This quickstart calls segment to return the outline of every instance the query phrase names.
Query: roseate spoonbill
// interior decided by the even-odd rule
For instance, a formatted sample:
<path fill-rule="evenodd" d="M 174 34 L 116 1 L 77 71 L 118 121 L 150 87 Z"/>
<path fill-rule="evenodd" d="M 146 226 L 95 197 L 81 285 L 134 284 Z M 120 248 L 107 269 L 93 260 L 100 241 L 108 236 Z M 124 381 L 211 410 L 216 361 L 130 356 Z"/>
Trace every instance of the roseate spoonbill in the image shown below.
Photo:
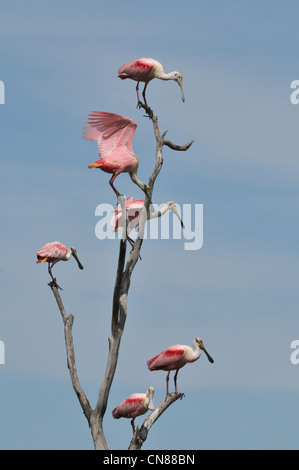
<path fill-rule="evenodd" d="M 133 436 L 135 433 L 135 428 L 134 421 L 136 417 L 145 414 L 149 410 L 154 410 L 155 408 L 153 399 L 154 393 L 154 387 L 149 387 L 146 393 L 136 393 L 132 394 L 126 398 L 123 402 L 114 409 L 113 408 L 112 414 L 113 418 L 118 419 L 123 417 L 126 418 L 132 418 L 131 423 L 133 431 Z"/>
<path fill-rule="evenodd" d="M 142 94 L 145 104 L 147 105 L 145 94 L 146 89 L 148 84 L 152 79 L 157 78 L 163 80 L 174 80 L 180 85 L 182 101 L 185 101 L 182 84 L 183 77 L 179 72 L 175 71 L 169 73 L 165 73 L 162 64 L 155 60 L 151 58 L 141 58 L 121 66 L 118 71 L 118 77 L 123 80 L 128 78 L 137 81 L 136 91 L 137 91 L 138 104 L 140 103 L 139 92 L 139 82 L 144 82 L 145 84 Z"/>
<path fill-rule="evenodd" d="M 139 162 L 138 158 L 134 153 L 132 147 L 132 141 L 137 126 L 136 122 L 129 118 L 118 114 L 103 112 L 97 112 L 95 111 L 88 115 L 87 126 L 83 127 L 83 135 L 85 139 L 98 141 L 100 159 L 92 164 L 88 165 L 88 168 L 99 168 L 105 172 L 113 174 L 109 183 L 118 197 L 120 194 L 114 186 L 113 183 L 116 177 L 121 173 L 128 172 L 133 182 L 139 186 L 145 192 L 149 190 L 148 186 L 141 182 L 137 176 L 137 171 Z"/>
<path fill-rule="evenodd" d="M 205 348 L 201 339 L 196 337 L 192 344 L 192 348 L 189 346 L 176 344 L 166 349 L 162 352 L 156 356 L 152 358 L 147 361 L 147 365 L 150 371 L 160 370 L 169 371 L 166 378 L 167 392 L 167 396 L 169 392 L 169 379 L 170 371 L 176 370 L 174 377 L 175 393 L 178 393 L 177 388 L 177 377 L 179 369 L 183 367 L 185 364 L 195 362 L 201 355 L 201 351 L 204 351 L 208 358 L 209 362 L 213 363 L 214 361 Z"/>
<path fill-rule="evenodd" d="M 78 258 L 76 250 L 74 247 L 68 248 L 58 241 L 53 241 L 55 242 L 48 243 L 38 250 L 36 254 L 38 259 L 37 263 L 41 263 L 48 262 L 48 271 L 55 285 L 59 288 L 58 284 L 57 284 L 55 279 L 52 274 L 52 269 L 55 264 L 60 261 L 66 261 L 70 259 L 71 255 L 75 258 L 78 264 L 78 266 L 82 271 L 83 267 Z"/>
<path fill-rule="evenodd" d="M 144 205 L 144 200 L 137 200 L 133 201 L 133 197 L 129 197 L 131 198 L 126 199 L 126 209 L 128 217 L 127 235 L 136 227 L 138 226 L 141 217 L 141 213 Z M 177 209 L 175 202 L 169 201 L 164 205 L 160 211 L 154 211 L 151 204 L 147 215 L 147 219 L 151 219 L 156 218 L 163 216 L 166 212 L 170 210 L 177 216 L 180 221 L 182 228 L 185 228 L 184 224 L 179 215 Z M 114 215 L 111 220 L 111 225 L 115 232 L 123 225 L 122 216 L 122 211 L 120 206 L 117 206 L 114 210 Z M 134 243 L 129 236 L 127 238 L 133 248 L 134 248 Z"/>

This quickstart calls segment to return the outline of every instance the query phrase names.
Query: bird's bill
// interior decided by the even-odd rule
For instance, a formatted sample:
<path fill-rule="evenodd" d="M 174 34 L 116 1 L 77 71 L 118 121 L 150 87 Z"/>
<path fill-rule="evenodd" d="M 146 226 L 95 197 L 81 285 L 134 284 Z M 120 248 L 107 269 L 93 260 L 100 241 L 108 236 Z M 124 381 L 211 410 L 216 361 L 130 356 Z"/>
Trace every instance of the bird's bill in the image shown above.
<path fill-rule="evenodd" d="M 200 338 L 196 338 L 196 342 L 198 343 L 200 349 L 204 351 L 210 363 L 214 363 L 214 360 L 213 359 L 209 354 L 205 348 L 201 339 Z"/>
<path fill-rule="evenodd" d="M 88 165 L 88 168 L 99 168 L 100 166 L 96 161 L 95 163 Z"/>
<path fill-rule="evenodd" d="M 148 391 L 149 401 L 148 409 L 152 411 L 155 409 L 154 400 L 154 388 L 152 387 L 150 387 Z"/>
<path fill-rule="evenodd" d="M 77 262 L 78 266 L 81 270 L 84 269 L 83 266 L 79 260 L 77 255 L 76 252 L 73 251 L 72 254 L 75 259 Z"/>
<path fill-rule="evenodd" d="M 210 363 L 214 363 L 214 361 L 212 357 L 211 357 L 203 345 L 201 348 L 205 353 Z"/>
<path fill-rule="evenodd" d="M 182 84 L 182 77 L 179 77 L 177 80 L 178 85 L 180 86 L 181 92 L 181 96 L 183 103 L 185 100 Z"/>
<path fill-rule="evenodd" d="M 178 218 L 181 224 L 181 226 L 184 230 L 185 226 L 183 222 L 178 213 L 176 206 L 172 206 L 171 210 L 173 211 L 173 212 Z"/>

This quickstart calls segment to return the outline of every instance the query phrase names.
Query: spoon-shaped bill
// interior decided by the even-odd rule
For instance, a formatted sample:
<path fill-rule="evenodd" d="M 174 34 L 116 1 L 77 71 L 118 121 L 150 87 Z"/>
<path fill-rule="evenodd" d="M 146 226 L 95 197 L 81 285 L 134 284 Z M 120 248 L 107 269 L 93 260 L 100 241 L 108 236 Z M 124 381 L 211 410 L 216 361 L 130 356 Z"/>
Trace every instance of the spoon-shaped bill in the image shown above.
<path fill-rule="evenodd" d="M 200 349 L 205 352 L 206 355 L 210 363 L 214 363 L 214 360 L 213 359 L 209 354 L 205 348 L 201 339 L 200 338 L 196 338 L 196 342 L 198 343 Z"/>
<path fill-rule="evenodd" d="M 204 347 L 202 347 L 202 349 L 205 353 L 210 363 L 214 363 L 214 362 L 213 358 L 212 358 Z"/>
<path fill-rule="evenodd" d="M 177 78 L 177 82 L 180 87 L 181 91 L 181 97 L 183 102 L 185 102 L 185 100 L 182 84 L 182 77 L 178 77 L 180 78 Z"/>
<path fill-rule="evenodd" d="M 181 218 L 178 213 L 177 209 L 175 205 L 171 206 L 171 209 L 173 212 L 178 218 L 181 224 L 181 226 L 184 230 L 185 226 Z"/>
<path fill-rule="evenodd" d="M 84 269 L 83 266 L 79 260 L 77 255 L 75 250 L 74 252 L 73 250 L 72 254 L 75 259 L 77 262 L 78 266 L 81 270 Z"/>

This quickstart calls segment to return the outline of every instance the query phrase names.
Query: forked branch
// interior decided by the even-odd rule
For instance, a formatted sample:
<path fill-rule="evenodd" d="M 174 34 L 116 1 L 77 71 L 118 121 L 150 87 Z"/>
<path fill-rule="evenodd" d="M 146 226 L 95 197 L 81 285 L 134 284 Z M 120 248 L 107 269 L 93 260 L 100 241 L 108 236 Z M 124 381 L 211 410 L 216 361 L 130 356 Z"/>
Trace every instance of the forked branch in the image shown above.
<path fill-rule="evenodd" d="M 132 439 L 128 450 L 140 450 L 148 435 L 148 433 L 152 426 L 157 420 L 166 410 L 166 409 L 176 401 L 184 397 L 184 393 L 171 393 L 166 396 L 165 400 L 160 403 L 160 404 L 156 406 L 155 410 L 145 419 L 139 431 L 138 427 L 136 432 Z"/>
<path fill-rule="evenodd" d="M 156 163 L 148 182 L 149 189 L 145 196 L 144 206 L 140 217 L 138 234 L 134 246 L 125 265 L 126 253 L 127 229 L 128 223 L 127 216 L 122 219 L 126 221 L 120 243 L 118 263 L 113 296 L 111 330 L 111 335 L 108 340 L 109 344 L 109 352 L 105 371 L 100 388 L 96 405 L 93 411 L 79 381 L 76 368 L 72 333 L 73 315 L 67 315 L 65 310 L 56 284 L 52 282 L 49 284 L 54 294 L 64 323 L 65 339 L 68 366 L 72 383 L 90 428 L 96 450 L 108 450 L 103 429 L 103 419 L 106 411 L 108 399 L 118 361 L 119 349 L 127 315 L 127 300 L 133 271 L 140 257 L 140 252 L 143 241 L 144 230 L 152 197 L 154 185 L 163 165 L 163 155 L 162 151 L 164 144 L 174 150 L 183 151 L 188 149 L 194 141 L 180 147 L 165 139 L 166 131 L 161 137 L 158 125 L 157 119 L 150 107 L 140 103 L 153 123 L 154 132 L 156 139 Z M 177 400 L 183 397 L 183 394 L 169 394 L 145 420 L 140 430 L 134 437 L 130 445 L 129 450 L 140 449 L 147 436 L 150 429 L 154 423 L 164 412 L 167 408 Z M 122 214 L 126 214 L 125 196 L 119 196 L 119 202 L 121 206 Z"/>

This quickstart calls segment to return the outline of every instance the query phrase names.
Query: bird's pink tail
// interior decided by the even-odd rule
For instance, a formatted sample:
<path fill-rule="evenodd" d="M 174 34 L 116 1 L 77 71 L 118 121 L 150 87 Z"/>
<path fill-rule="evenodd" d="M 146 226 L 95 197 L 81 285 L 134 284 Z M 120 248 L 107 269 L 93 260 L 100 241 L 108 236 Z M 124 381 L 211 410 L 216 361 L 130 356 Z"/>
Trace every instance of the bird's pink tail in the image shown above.
<path fill-rule="evenodd" d="M 157 368 L 153 367 L 152 368 L 152 363 L 153 365 L 154 361 L 160 356 L 158 355 L 152 358 L 147 361 L 147 365 L 149 370 L 154 370 Z"/>

